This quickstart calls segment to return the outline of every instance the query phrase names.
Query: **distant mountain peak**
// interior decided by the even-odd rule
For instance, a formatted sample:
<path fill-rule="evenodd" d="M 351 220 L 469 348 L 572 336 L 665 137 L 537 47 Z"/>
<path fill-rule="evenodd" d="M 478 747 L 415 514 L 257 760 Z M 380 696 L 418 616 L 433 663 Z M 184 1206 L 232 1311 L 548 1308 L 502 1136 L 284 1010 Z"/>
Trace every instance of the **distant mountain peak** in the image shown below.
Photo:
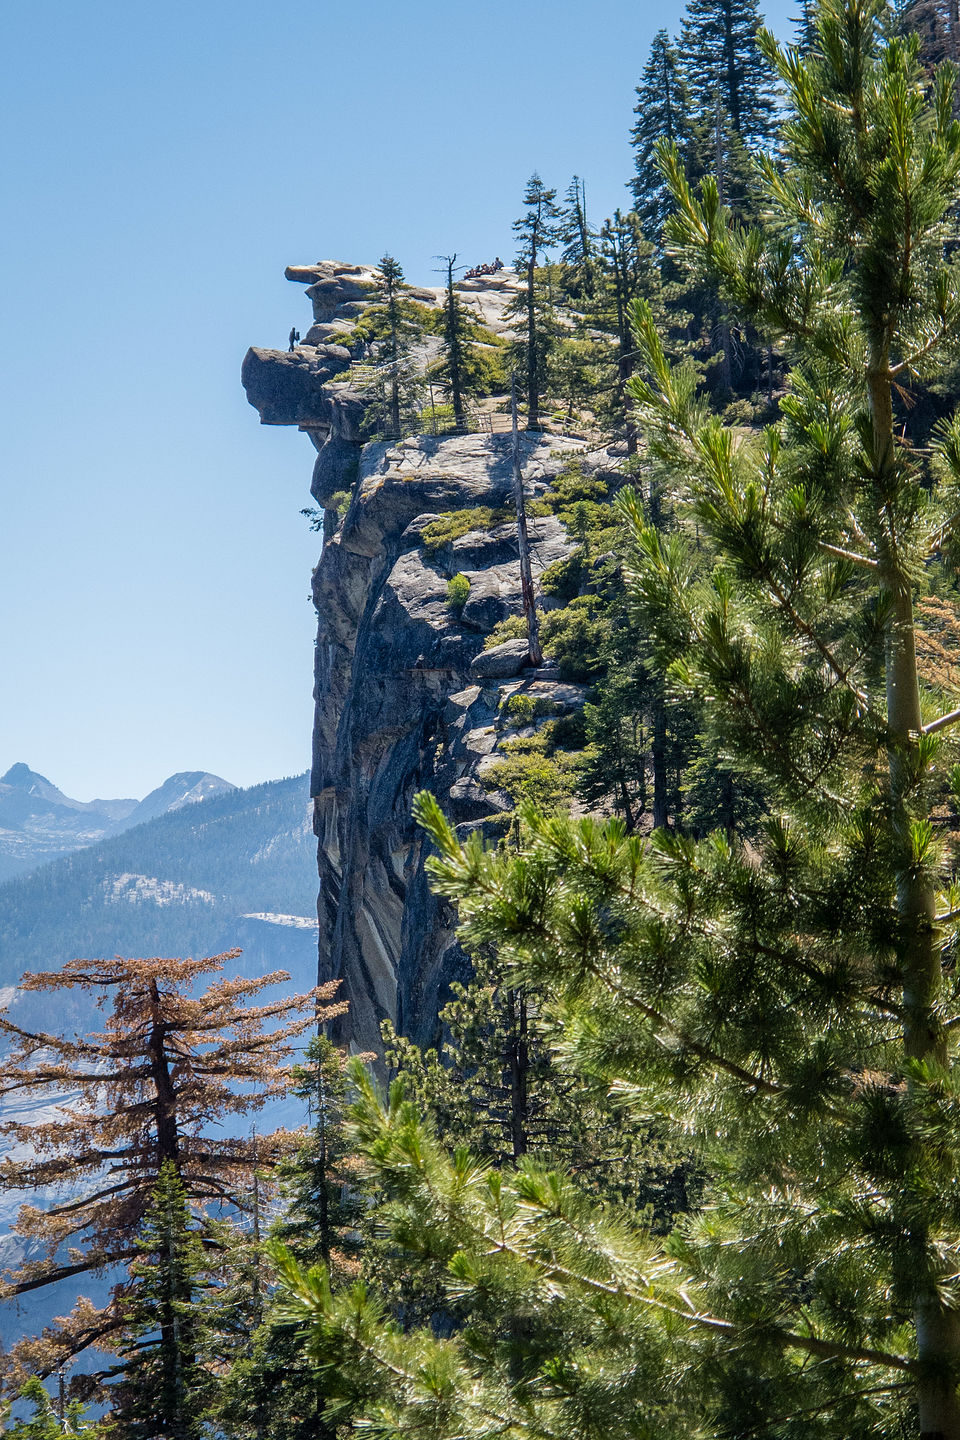
<path fill-rule="evenodd" d="M 0 783 L 6 784 L 19 789 L 29 789 L 38 782 L 45 786 L 53 788 L 48 780 L 23 762 L 15 762 L 4 775 L 0 776 Z"/>
<path fill-rule="evenodd" d="M 174 773 L 145 797 L 126 821 L 124 825 L 136 825 L 171 810 L 176 810 L 190 804 L 204 800 L 213 795 L 223 794 L 238 789 L 232 783 L 209 772 L 190 771 Z"/>
<path fill-rule="evenodd" d="M 29 871 L 38 865 L 184 806 L 233 791 L 238 787 L 220 777 L 202 770 L 174 773 L 143 799 L 96 799 L 86 802 L 72 799 L 24 762 L 15 762 L 0 779 L 0 881 Z"/>

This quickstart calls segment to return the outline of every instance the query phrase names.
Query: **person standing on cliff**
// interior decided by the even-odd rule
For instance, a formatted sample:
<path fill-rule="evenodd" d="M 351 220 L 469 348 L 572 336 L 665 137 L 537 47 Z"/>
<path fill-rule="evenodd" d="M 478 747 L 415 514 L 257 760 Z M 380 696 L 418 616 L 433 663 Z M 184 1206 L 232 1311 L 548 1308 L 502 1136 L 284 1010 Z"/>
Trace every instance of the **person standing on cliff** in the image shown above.
<path fill-rule="evenodd" d="M 300 340 L 300 335 L 296 328 L 291 328 L 288 346 L 290 353 L 294 350 L 296 345 Z"/>

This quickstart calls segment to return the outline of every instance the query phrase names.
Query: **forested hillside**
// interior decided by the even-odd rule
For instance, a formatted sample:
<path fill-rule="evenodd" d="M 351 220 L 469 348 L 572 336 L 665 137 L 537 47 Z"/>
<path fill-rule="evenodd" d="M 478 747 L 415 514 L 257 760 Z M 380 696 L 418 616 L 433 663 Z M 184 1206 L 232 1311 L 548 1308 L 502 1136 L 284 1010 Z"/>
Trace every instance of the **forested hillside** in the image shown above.
<path fill-rule="evenodd" d="M 296 959 L 299 983 L 312 984 L 315 977 L 315 842 L 312 835 L 306 779 L 301 776 L 215 796 L 163 815 L 0 886 L 0 986 L 14 987 L 23 971 L 54 968 L 77 956 L 148 955 L 206 955 L 243 945 L 245 973 L 256 973 Z M 253 914 L 281 918 L 281 924 L 247 919 Z M 283 918 L 300 919 L 300 926 L 282 923 Z"/>
<path fill-rule="evenodd" d="M 594 227 L 579 176 L 562 202 L 538 175 L 527 186 L 511 273 L 486 290 L 457 287 L 453 256 L 442 292 L 412 292 L 398 267 L 306 266 L 316 324 L 298 350 L 250 353 L 244 374 L 263 418 L 310 429 L 324 554 L 313 583 L 321 617 L 315 778 L 326 952 L 352 938 L 367 1023 L 397 1003 L 377 1056 L 350 1056 L 329 1038 L 346 1019 L 333 984 L 282 998 L 216 960 L 101 959 L 51 967 L 24 982 L 31 1017 L 101 1000 L 103 1023 L 86 1041 L 0 1019 L 11 1048 L 0 1090 L 20 1107 L 0 1183 L 45 1196 L 20 1216 L 25 1260 L 5 1279 L 9 1299 L 119 1266 L 117 1285 L 6 1354 L 6 1390 L 37 1411 L 20 1440 L 71 1432 L 121 1440 L 344 1440 L 353 1433 L 441 1440 L 960 1440 L 960 979 L 960 696 L 959 141 L 954 8 L 840 0 L 805 6 L 793 47 L 764 31 L 752 0 L 692 0 L 676 39 L 661 31 L 638 81 L 632 208 Z M 53 868 L 82 934 L 138 896 L 141 947 L 205 905 L 224 917 L 252 872 L 260 908 L 294 912 L 297 786 L 292 780 L 165 818 Z M 457 929 L 464 965 L 447 976 L 431 1044 L 414 1044 L 408 1009 L 442 989 L 435 931 Z M 262 1135 L 244 1118 L 285 1092 L 302 1104 L 303 1130 Z M 41 875 L 5 890 L 14 937 L 38 923 Z M 422 780 L 413 847 L 406 830 L 409 788 Z M 542 554 L 517 578 L 525 541 Z"/>

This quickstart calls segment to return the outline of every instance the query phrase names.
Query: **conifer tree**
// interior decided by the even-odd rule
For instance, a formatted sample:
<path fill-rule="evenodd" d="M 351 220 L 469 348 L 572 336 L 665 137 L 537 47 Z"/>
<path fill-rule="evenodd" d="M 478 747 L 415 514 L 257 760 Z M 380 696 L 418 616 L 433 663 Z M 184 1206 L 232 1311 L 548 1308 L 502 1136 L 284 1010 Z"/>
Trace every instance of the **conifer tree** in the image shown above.
<path fill-rule="evenodd" d="M 554 324 L 552 297 L 548 285 L 544 286 L 541 271 L 545 262 L 547 249 L 556 242 L 559 213 L 556 203 L 556 191 L 545 186 L 536 172 L 529 181 L 524 196 L 525 212 L 512 226 L 518 238 L 517 271 L 526 278 L 525 290 L 511 308 L 521 338 L 527 406 L 526 428 L 535 430 L 540 428 L 540 401 L 546 372 L 547 350 Z"/>
<path fill-rule="evenodd" d="M 805 54 L 816 44 L 815 0 L 800 0 L 799 13 L 792 18 L 795 29 L 795 43 L 798 49 Z"/>
<path fill-rule="evenodd" d="M 716 130 L 718 111 L 742 145 L 752 150 L 771 141 L 776 117 L 774 71 L 756 40 L 761 18 L 756 0 L 689 0 L 681 29 L 679 56 L 695 113 L 710 131 Z"/>
<path fill-rule="evenodd" d="M 645 371 L 631 382 L 651 442 L 679 479 L 676 532 L 656 533 L 629 492 L 619 502 L 632 536 L 626 577 L 637 624 L 649 624 L 659 660 L 678 691 L 710 697 L 710 721 L 728 749 L 763 778 L 769 814 L 750 847 L 720 832 L 701 842 L 660 830 L 646 843 L 618 824 L 525 815 L 531 838 L 519 856 L 460 839 L 426 797 L 419 810 L 439 853 L 432 867 L 440 892 L 457 902 L 467 947 L 495 946 L 513 983 L 548 986 L 565 1015 L 568 1058 L 698 1135 L 713 1179 L 707 1206 L 681 1224 L 667 1246 L 531 1162 L 496 1176 L 444 1148 L 397 1096 L 384 1104 L 368 1091 L 359 1110 L 363 1144 L 420 1247 L 446 1254 L 451 1291 L 507 1312 L 522 1292 L 532 1337 L 522 1361 L 468 1331 L 450 1340 L 392 1328 L 360 1292 L 334 1300 L 321 1281 L 284 1264 L 290 1307 L 309 1323 L 316 1361 L 353 1371 L 368 1385 L 367 1407 L 396 1434 L 514 1434 L 543 1437 L 721 1435 L 820 1440 L 842 1436 L 960 1440 L 960 1253 L 957 927 L 960 911 L 950 838 L 938 830 L 938 807 L 960 779 L 954 761 L 959 709 L 920 678 L 915 598 L 959 563 L 960 419 L 943 425 L 932 460 L 895 426 L 902 391 L 944 362 L 960 323 L 960 273 L 949 252 L 960 155 L 949 71 L 927 84 L 916 40 L 888 39 L 890 12 L 879 0 L 821 0 L 815 47 L 805 56 L 761 40 L 791 99 L 782 162 L 763 167 L 772 223 L 762 230 L 737 225 L 708 181 L 696 200 L 675 151 L 665 156 L 677 207 L 669 240 L 787 345 L 795 364 L 782 422 L 745 445 L 699 404 L 691 368 L 671 366 L 644 307 L 636 315 Z"/>
<path fill-rule="evenodd" d="M 293 1068 L 291 1092 L 307 1105 L 310 1121 L 302 1146 L 280 1166 L 278 1174 L 285 1202 L 282 1216 L 272 1233 L 309 1264 L 321 1260 L 337 1274 L 351 1270 L 357 1249 L 356 1234 L 364 1203 L 353 1185 L 356 1168 L 353 1153 L 347 1141 L 345 1113 L 348 1102 L 348 1084 L 344 1056 L 324 1035 L 312 1038 L 302 1062 Z"/>
<path fill-rule="evenodd" d="M 529 1155 L 577 1175 L 584 1187 L 647 1208 L 663 1222 L 679 1207 L 684 1184 L 683 1157 L 678 1149 L 670 1155 L 650 1128 L 633 1126 L 599 1086 L 557 1066 L 552 1050 L 560 1034 L 543 992 L 503 984 L 493 954 L 476 954 L 473 977 L 467 984 L 453 983 L 451 999 L 439 1015 L 445 1038 L 439 1050 L 423 1051 L 384 1025 L 385 1057 L 411 1099 L 428 1115 L 447 1145 L 461 1144 L 500 1167 Z"/>
<path fill-rule="evenodd" d="M 354 338 L 368 344 L 378 368 L 378 376 L 371 393 L 365 428 L 381 431 L 391 438 L 397 438 L 415 428 L 423 387 L 421 368 L 416 364 L 415 347 L 424 335 L 424 325 L 416 304 L 409 299 L 402 267 L 393 255 L 385 254 L 378 263 L 376 302 L 368 307 L 354 329 Z"/>
<path fill-rule="evenodd" d="M 566 270 L 566 289 L 588 298 L 593 292 L 596 242 L 597 236 L 587 217 L 585 183 L 581 177 L 574 175 L 566 192 L 566 202 L 560 213 L 558 224 L 558 238 L 563 247 L 560 258 Z"/>
<path fill-rule="evenodd" d="M 402 267 L 391 255 L 384 255 L 379 262 L 379 273 L 386 316 L 387 334 L 382 350 L 383 360 L 391 369 L 389 379 L 389 409 L 392 431 L 395 436 L 401 435 L 400 398 L 400 378 L 399 371 L 405 338 L 400 310 L 400 297 L 404 283 Z"/>
<path fill-rule="evenodd" d="M 647 299 L 660 317 L 663 313 L 660 275 L 654 259 L 654 247 L 644 236 L 639 217 L 635 212 L 624 214 L 617 209 L 612 218 L 605 221 L 600 234 L 600 257 L 599 272 L 592 303 L 587 309 L 587 321 L 602 328 L 615 337 L 614 364 L 616 369 L 607 384 L 607 393 L 612 396 L 611 415 L 605 416 L 601 406 L 596 406 L 600 416 L 618 430 L 625 428 L 628 454 L 635 454 L 637 449 L 636 429 L 631 416 L 626 387 L 635 362 L 636 350 L 630 319 L 632 303 L 641 296 Z"/>
<path fill-rule="evenodd" d="M 464 390 L 466 359 L 466 318 L 454 288 L 454 276 L 457 256 L 455 252 L 452 256 L 441 257 L 446 261 L 447 284 L 443 315 L 444 366 L 449 383 L 456 429 L 466 430 L 466 419 L 464 407 Z"/>
<path fill-rule="evenodd" d="M 111 1009 L 103 1031 L 86 1036 L 26 1031 L 0 1014 L 0 1031 L 12 1045 L 0 1071 L 0 1095 L 19 1104 L 42 1095 L 46 1102 L 38 1117 L 3 1121 L 0 1132 L 17 1148 L 0 1163 L 0 1189 L 17 1192 L 65 1191 L 62 1198 L 44 1209 L 25 1203 L 14 1229 L 42 1253 L 5 1276 L 2 1293 L 7 1298 L 128 1263 L 136 1256 L 136 1237 L 164 1162 L 174 1163 L 191 1205 L 245 1207 L 245 1187 L 254 1164 L 275 1162 L 287 1144 L 284 1131 L 267 1138 L 211 1132 L 211 1122 L 243 1119 L 286 1090 L 292 1042 L 317 1022 L 344 1010 L 331 1002 L 336 984 L 258 1004 L 250 1004 L 266 987 L 290 979 L 282 970 L 257 979 L 217 979 L 198 995 L 191 993 L 196 982 L 221 970 L 239 951 L 207 959 L 102 959 L 70 961 L 58 971 L 24 975 L 22 989 L 54 993 L 78 989 Z M 66 1358 L 123 1330 L 122 1279 L 111 1302 L 100 1310 L 82 1297 L 69 1318 L 37 1339 L 16 1345 L 7 1359 L 13 1385 L 27 1373 L 49 1374 Z"/>
<path fill-rule="evenodd" d="M 906 30 L 917 34 L 921 42 L 921 53 L 926 64 L 932 67 L 946 60 L 955 65 L 960 59 L 960 7 L 957 0 L 909 0 L 901 7 L 898 22 Z"/>
<path fill-rule="evenodd" d="M 358 1163 L 348 1140 L 345 1116 L 348 1088 L 344 1057 L 325 1036 L 312 1038 L 301 1063 L 293 1067 L 291 1092 L 306 1103 L 310 1124 L 299 1136 L 300 1146 L 282 1161 L 276 1173 L 280 1194 L 280 1214 L 270 1229 L 270 1241 L 284 1243 L 303 1266 L 323 1263 L 338 1288 L 355 1278 L 368 1199 L 358 1176 Z M 215 1410 L 216 1420 L 234 1440 L 314 1440 L 334 1433 L 326 1413 L 328 1385 L 318 1382 L 315 1372 L 306 1364 L 293 1327 L 272 1313 L 267 1303 L 260 1326 L 219 1387 Z"/>
<path fill-rule="evenodd" d="M 664 28 L 654 36 L 649 56 L 636 89 L 635 122 L 630 132 L 635 154 L 635 173 L 630 183 L 635 209 L 648 236 L 658 241 L 671 204 L 668 187 L 656 160 L 656 146 L 663 139 L 685 151 L 690 120 L 688 92 L 677 49 Z"/>
<path fill-rule="evenodd" d="M 28 1418 L 21 1417 L 8 1426 L 3 1423 L 9 1421 L 10 1404 L 0 1407 L 0 1432 L 13 1440 L 61 1440 L 64 1435 L 80 1437 L 84 1440 L 105 1440 L 105 1428 L 95 1421 L 87 1418 L 87 1407 L 77 1400 L 68 1400 L 61 1394 L 57 1400 L 53 1400 L 38 1377 L 32 1376 L 21 1389 L 18 1400 L 22 1402 L 31 1402 L 34 1414 Z"/>
<path fill-rule="evenodd" d="M 438 324 L 434 321 L 441 340 L 441 354 L 427 369 L 428 381 L 438 380 L 449 390 L 455 428 L 462 431 L 468 428 L 466 402 L 469 398 L 501 392 L 507 383 L 504 368 L 505 343 L 482 323 L 477 312 L 464 303 L 456 287 L 456 255 L 445 257 L 446 293 Z"/>
<path fill-rule="evenodd" d="M 210 1341 L 204 1296 L 204 1273 L 207 1268 L 200 1226 L 191 1215 L 175 1161 L 163 1160 L 135 1242 L 136 1257 L 130 1269 L 131 1283 L 123 1304 L 124 1338 L 119 1347 L 121 1377 L 112 1394 L 111 1432 L 122 1440 L 197 1440 L 206 1432 L 202 1418 L 213 1389 L 213 1378 L 202 1362 Z"/>

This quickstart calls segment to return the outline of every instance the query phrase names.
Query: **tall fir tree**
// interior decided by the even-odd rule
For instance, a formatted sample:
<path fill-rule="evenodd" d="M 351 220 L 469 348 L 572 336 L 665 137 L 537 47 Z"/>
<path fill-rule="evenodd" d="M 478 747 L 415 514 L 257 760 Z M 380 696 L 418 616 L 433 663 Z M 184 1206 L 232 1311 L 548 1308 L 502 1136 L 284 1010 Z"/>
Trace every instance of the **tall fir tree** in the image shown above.
<path fill-rule="evenodd" d="M 392 255 L 384 255 L 379 262 L 379 280 L 385 312 L 387 331 L 382 348 L 382 360 L 390 369 L 388 382 L 390 423 L 395 437 L 401 434 L 400 394 L 401 390 L 400 367 L 406 347 L 406 339 L 399 303 L 405 281 L 402 268 Z"/>
<path fill-rule="evenodd" d="M 643 295 L 662 316 L 662 283 L 653 245 L 645 238 L 640 219 L 636 212 L 625 214 L 617 210 L 612 218 L 605 221 L 600 232 L 597 277 L 591 304 L 586 308 L 587 325 L 597 326 L 615 338 L 606 390 L 610 398 L 609 413 L 605 415 L 602 406 L 597 406 L 599 419 L 616 433 L 625 433 L 628 455 L 637 451 L 637 436 L 626 388 L 635 361 L 636 351 L 630 320 L 631 308 L 635 299 Z"/>
<path fill-rule="evenodd" d="M 658 241 L 671 205 L 669 190 L 656 159 L 656 146 L 662 139 L 677 145 L 682 151 L 686 149 L 690 123 L 688 90 L 677 48 L 664 28 L 656 33 L 636 92 L 635 121 L 630 133 L 635 155 L 635 172 L 630 182 L 635 210 L 648 237 Z"/>
<path fill-rule="evenodd" d="M 444 368 L 448 379 L 456 429 L 462 431 L 466 429 L 466 418 L 464 399 L 467 341 L 465 332 L 467 327 L 466 317 L 454 287 L 455 270 L 457 255 L 445 256 L 447 282 L 443 314 Z"/>
<path fill-rule="evenodd" d="M 206 1432 L 204 1414 L 215 1383 L 203 1360 L 210 1345 L 210 1324 L 206 1313 L 204 1276 L 209 1268 L 200 1229 L 187 1206 L 186 1191 L 174 1160 L 162 1162 L 135 1244 L 136 1258 L 131 1267 L 131 1282 L 123 1302 L 124 1337 L 119 1349 L 121 1375 L 112 1392 L 111 1434 L 122 1440 L 199 1440 Z"/>
<path fill-rule="evenodd" d="M 349 1283 L 357 1273 L 369 1200 L 358 1175 L 358 1162 L 348 1142 L 345 1111 L 349 1099 L 344 1057 L 325 1036 L 312 1038 L 301 1063 L 293 1068 L 291 1092 L 306 1104 L 310 1123 L 300 1135 L 300 1145 L 277 1168 L 281 1204 L 278 1217 L 270 1228 L 269 1240 L 287 1245 L 302 1265 L 324 1264 L 338 1289 Z M 293 1327 L 272 1313 L 268 1303 L 260 1326 L 220 1384 L 214 1410 L 216 1421 L 233 1440 L 321 1440 L 335 1433 L 328 1411 L 329 1384 L 319 1383 L 315 1372 L 305 1361 Z"/>
<path fill-rule="evenodd" d="M 546 373 L 548 347 L 555 328 L 553 296 L 550 286 L 551 277 L 544 273 L 548 249 L 556 243 L 559 212 L 556 202 L 556 190 L 545 186 L 536 172 L 528 182 L 524 196 L 524 213 L 512 226 L 518 238 L 517 269 L 525 282 L 525 289 L 510 308 L 519 335 L 525 385 L 527 429 L 540 429 L 540 405 Z"/>
<path fill-rule="evenodd" d="M 458 291 L 456 281 L 457 268 L 456 254 L 442 258 L 445 262 L 446 292 L 438 320 L 433 321 L 441 343 L 440 355 L 427 367 L 427 382 L 439 381 L 449 394 L 455 430 L 462 431 L 469 429 L 467 402 L 477 397 L 503 392 L 508 383 L 505 367 L 506 343 L 482 323 L 477 311 L 469 306 Z M 435 433 L 437 412 L 434 406 L 432 416 Z"/>
<path fill-rule="evenodd" d="M 423 391 L 422 364 L 418 363 L 416 348 L 426 332 L 420 308 L 409 297 L 402 267 L 393 255 L 385 254 L 378 263 L 376 300 L 366 310 L 354 329 L 354 340 L 364 342 L 377 368 L 376 378 L 368 390 L 365 424 L 366 432 L 396 438 L 416 430 Z"/>
<path fill-rule="evenodd" d="M 585 180 L 575 175 L 571 179 L 558 220 L 558 239 L 562 247 L 560 259 L 566 271 L 565 288 L 578 296 L 588 298 L 593 290 L 597 234 L 589 222 L 587 214 Z"/>
<path fill-rule="evenodd" d="M 775 71 L 756 40 L 761 21 L 757 0 L 689 0 L 681 28 L 678 50 L 694 113 L 710 132 L 727 123 L 736 139 L 750 150 L 767 146 L 773 137 L 776 118 Z"/>
<path fill-rule="evenodd" d="M 917 34 L 921 43 L 921 54 L 926 65 L 932 68 L 946 60 L 955 66 L 960 60 L 960 5 L 957 0 L 907 0 L 900 10 L 897 23 L 906 31 Z"/>

